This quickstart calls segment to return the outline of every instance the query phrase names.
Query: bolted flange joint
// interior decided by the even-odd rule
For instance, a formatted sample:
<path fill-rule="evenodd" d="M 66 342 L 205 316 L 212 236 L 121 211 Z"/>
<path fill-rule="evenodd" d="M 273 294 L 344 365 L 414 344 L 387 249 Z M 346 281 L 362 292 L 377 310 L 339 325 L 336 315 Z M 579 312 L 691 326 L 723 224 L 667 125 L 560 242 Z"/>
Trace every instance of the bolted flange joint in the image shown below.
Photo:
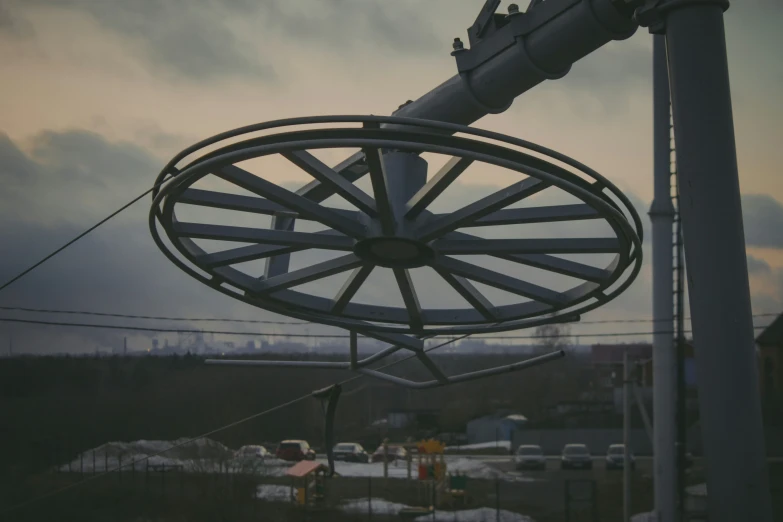
<path fill-rule="evenodd" d="M 690 6 L 695 5 L 713 4 L 721 7 L 724 12 L 729 8 L 729 0 L 642 0 L 634 12 L 633 18 L 641 27 L 647 27 L 651 34 L 665 34 L 665 22 L 667 14 L 673 10 Z"/>

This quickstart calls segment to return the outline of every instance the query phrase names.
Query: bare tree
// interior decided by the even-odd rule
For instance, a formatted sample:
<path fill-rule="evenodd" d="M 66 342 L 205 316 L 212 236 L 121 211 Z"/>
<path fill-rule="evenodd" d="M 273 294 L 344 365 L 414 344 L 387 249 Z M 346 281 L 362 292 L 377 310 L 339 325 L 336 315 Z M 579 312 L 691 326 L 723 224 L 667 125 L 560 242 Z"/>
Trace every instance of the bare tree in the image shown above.
<path fill-rule="evenodd" d="M 542 325 L 537 327 L 534 335 L 537 340 L 539 345 L 543 347 L 545 351 L 549 352 L 557 350 L 563 350 L 568 352 L 571 346 L 571 337 L 570 326 L 565 323 L 553 323 Z"/>

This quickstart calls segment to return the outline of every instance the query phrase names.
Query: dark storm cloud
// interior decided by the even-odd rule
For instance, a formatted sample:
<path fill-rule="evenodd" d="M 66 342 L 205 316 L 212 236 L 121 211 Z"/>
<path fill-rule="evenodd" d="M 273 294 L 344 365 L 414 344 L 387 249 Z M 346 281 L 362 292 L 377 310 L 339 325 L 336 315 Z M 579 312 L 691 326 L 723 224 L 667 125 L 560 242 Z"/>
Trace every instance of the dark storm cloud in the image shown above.
<path fill-rule="evenodd" d="M 5 136 L 0 134 L 0 182 L 4 188 L 0 193 L 0 281 L 6 281 L 146 189 L 161 166 L 160 162 L 132 144 L 108 142 L 99 135 L 81 131 L 47 132 L 35 136 L 25 151 Z M 146 198 L 4 290 L 0 296 L 0 305 L 57 309 L 114 311 L 149 315 L 188 316 L 241 316 L 259 318 L 259 312 L 220 294 L 192 280 L 164 258 L 152 241 L 146 223 L 149 202 Z M 92 346 L 120 346 L 124 331 L 66 329 L 83 341 L 65 348 L 76 351 L 90 350 Z M 18 324 L 0 323 L 0 330 L 14 329 L 17 333 L 48 332 L 55 341 L 60 330 L 53 327 L 26 327 Z M 31 316 L 25 313 L 24 318 L 107 323 L 111 321 L 79 316 Z M 171 328 L 191 328 L 202 324 L 147 322 L 143 325 Z M 0 317 L 23 317 L 3 310 Z M 233 325 L 227 329 L 246 331 L 242 325 Z M 128 325 L 126 319 L 113 322 Z"/>
<path fill-rule="evenodd" d="M 783 248 L 783 205 L 769 195 L 763 194 L 748 194 L 742 196 L 743 219 L 747 245 L 759 247 Z"/>
<path fill-rule="evenodd" d="M 287 51 L 274 47 L 267 35 L 272 32 L 291 42 L 336 49 L 342 54 L 347 50 L 370 47 L 398 53 L 425 52 L 439 52 L 448 47 L 448 41 L 438 37 L 429 22 L 437 15 L 437 6 L 428 6 L 423 13 L 420 4 L 407 1 L 384 2 L 359 0 L 323 0 L 307 2 L 232 0 L 217 2 L 210 0 L 151 0 L 143 2 L 97 2 L 90 0 L 27 0 L 13 3 L 14 9 L 4 8 L 0 11 L 0 31 L 9 32 L 20 23 L 14 14 L 32 5 L 84 13 L 99 23 L 101 27 L 124 38 L 136 48 L 157 73 L 176 75 L 191 80 L 210 80 L 234 77 L 273 79 L 275 75 L 272 63 Z M 252 26 L 253 30 L 243 30 L 237 20 Z M 263 47 L 260 55 L 257 49 L 258 45 Z"/>
<path fill-rule="evenodd" d="M 14 11 L 21 11 L 25 8 L 41 6 L 84 13 L 91 17 L 103 28 L 119 35 L 135 45 L 155 71 L 164 74 L 172 74 L 192 80 L 209 80 L 235 76 L 272 79 L 275 74 L 270 64 L 253 52 L 253 42 L 239 38 L 226 22 L 226 14 L 240 16 L 252 8 L 250 2 L 228 2 L 224 4 L 207 1 L 150 0 L 142 2 L 97 2 L 90 0 L 27 0 L 14 3 Z"/>
<path fill-rule="evenodd" d="M 398 0 L 393 2 L 373 0 L 319 0 L 302 2 L 289 2 L 275 1 L 258 3 L 267 28 L 295 40 L 342 48 L 365 46 L 405 53 L 441 53 L 449 51 L 449 39 L 441 38 L 435 31 L 432 23 L 442 10 L 452 8 L 449 2 L 439 1 L 426 3 Z"/>

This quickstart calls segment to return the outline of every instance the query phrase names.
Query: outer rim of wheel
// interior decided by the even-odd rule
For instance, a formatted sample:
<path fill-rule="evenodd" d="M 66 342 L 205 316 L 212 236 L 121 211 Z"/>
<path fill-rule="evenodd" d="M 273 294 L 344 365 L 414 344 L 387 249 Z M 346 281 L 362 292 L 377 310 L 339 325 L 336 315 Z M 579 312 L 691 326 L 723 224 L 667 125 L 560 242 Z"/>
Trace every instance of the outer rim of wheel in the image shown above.
<path fill-rule="evenodd" d="M 162 170 L 157 179 L 149 219 L 150 230 L 156 243 L 167 257 L 189 275 L 225 294 L 257 307 L 299 319 L 353 330 L 424 335 L 479 333 L 488 333 L 524 328 L 555 321 L 589 311 L 611 300 L 624 291 L 634 280 L 641 268 L 641 222 L 634 208 L 623 194 L 603 177 L 580 163 L 548 149 L 522 140 L 478 129 L 443 123 L 392 117 L 335 116 L 331 117 L 297 118 L 252 126 L 216 136 L 187 149 L 178 155 Z M 375 322 L 370 317 L 338 316 L 277 299 L 260 300 L 221 284 L 225 282 L 239 289 L 241 285 L 198 264 L 196 257 L 206 253 L 192 242 L 172 233 L 172 225 L 177 222 L 173 210 L 177 195 L 219 165 L 232 164 L 242 160 L 293 150 L 339 147 L 358 147 L 363 145 L 387 149 L 392 148 L 422 152 L 432 152 L 462 157 L 470 157 L 482 162 L 496 165 L 542 179 L 575 196 L 600 211 L 604 221 L 608 223 L 623 246 L 620 250 L 611 276 L 595 290 L 585 293 L 565 306 L 496 322 L 427 322 L 424 328 L 414 330 L 402 320 Z M 179 169 L 174 168 L 179 161 L 202 148 L 242 134 L 288 126 L 340 122 L 405 125 L 404 129 L 376 129 L 376 134 L 388 135 L 386 139 L 343 138 L 339 139 L 321 138 L 293 142 L 285 138 L 298 133 L 278 133 L 262 138 L 269 143 L 283 137 L 280 143 L 253 146 L 254 139 L 232 144 L 197 159 Z M 463 149 L 429 145 L 420 141 L 396 141 L 400 137 L 412 137 L 421 141 L 433 140 L 462 144 L 469 142 L 476 149 L 496 150 L 501 146 L 467 138 L 433 134 L 432 130 L 448 131 L 488 138 L 534 151 L 566 164 L 595 179 L 592 185 L 578 176 L 554 165 L 549 165 L 571 175 L 571 180 L 518 163 L 514 166 L 509 161 Z M 313 131 L 322 135 L 364 133 L 364 129 L 340 127 Z M 193 267 L 181 261 L 163 242 L 158 232 L 159 222 L 176 249 Z M 525 153 L 505 147 L 508 156 L 524 157 Z M 622 203 L 624 210 L 605 194 L 606 189 Z M 629 214 L 636 227 L 631 226 L 622 210 Z M 212 275 L 205 278 L 194 267 Z M 610 288 L 625 276 L 620 286 Z M 567 292 L 590 284 L 585 282 Z M 427 129 L 411 133 L 411 128 Z"/>

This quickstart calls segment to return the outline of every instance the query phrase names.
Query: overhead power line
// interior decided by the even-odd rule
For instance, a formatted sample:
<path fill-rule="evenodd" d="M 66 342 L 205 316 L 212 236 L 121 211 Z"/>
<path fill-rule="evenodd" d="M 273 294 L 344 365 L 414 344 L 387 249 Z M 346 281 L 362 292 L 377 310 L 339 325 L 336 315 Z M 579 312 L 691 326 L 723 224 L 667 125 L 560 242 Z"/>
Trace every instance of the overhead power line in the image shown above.
<path fill-rule="evenodd" d="M 158 188 L 163 186 L 175 178 L 171 177 L 159 183 L 148 189 L 131 200 L 75 237 L 40 260 L 7 281 L 0 286 L 0 292 L 35 269 L 96 229 L 128 208 Z"/>
<path fill-rule="evenodd" d="M 310 322 L 300 321 L 264 320 L 225 318 L 183 317 L 158 316 L 114 313 L 76 310 L 64 310 L 20 307 L 0 306 L 0 310 L 15 311 L 35 313 L 82 315 L 149 320 L 174 321 L 201 322 L 218 322 L 279 325 L 298 325 L 315 324 Z"/>
<path fill-rule="evenodd" d="M 146 315 L 102 312 L 81 310 L 69 310 L 36 308 L 13 306 L 0 306 L 0 310 L 52 314 L 82 315 L 134 319 L 186 322 L 215 322 L 280 325 L 313 325 L 324 326 L 317 323 L 302 321 L 268 320 L 225 318 L 190 317 L 181 317 Z M 580 321 L 573 323 L 578 325 L 593 324 L 648 323 L 671 321 L 667 319 L 656 320 L 649 318 L 639 319 L 619 319 Z M 774 317 L 781 315 L 776 313 L 753 314 L 753 318 Z"/>
<path fill-rule="evenodd" d="M 45 321 L 10 318 L 0 318 L 0 322 L 4 322 L 55 326 L 89 328 L 108 329 L 131 331 L 139 331 L 163 333 L 176 333 L 180 334 L 191 333 L 222 335 L 253 336 L 269 336 L 299 338 L 319 338 L 346 339 L 350 338 L 350 334 L 296 334 L 269 332 L 247 332 L 212 330 L 188 329 L 172 329 L 117 325 L 107 325 L 87 323 Z M 585 334 L 580 334 L 525 335 L 473 336 L 477 339 L 510 340 L 574 337 L 587 337 L 592 338 L 605 337 L 648 336 L 663 333 L 676 333 L 672 331 L 656 332 L 648 331 L 642 332 L 616 332 Z M 754 326 L 754 329 L 763 329 L 767 326 Z M 689 329 L 683 333 L 692 333 Z M 442 336 L 450 335 L 447 331 Z"/>

